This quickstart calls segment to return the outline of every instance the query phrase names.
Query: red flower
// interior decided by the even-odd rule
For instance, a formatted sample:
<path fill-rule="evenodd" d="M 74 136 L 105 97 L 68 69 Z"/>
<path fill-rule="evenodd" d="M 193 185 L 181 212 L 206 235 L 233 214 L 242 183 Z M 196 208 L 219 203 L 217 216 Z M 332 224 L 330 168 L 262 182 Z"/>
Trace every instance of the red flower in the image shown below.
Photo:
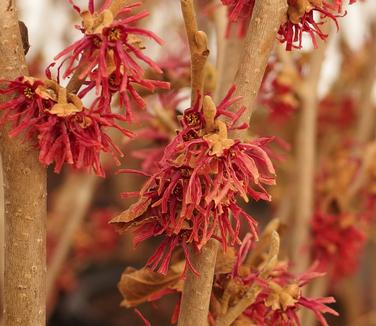
<path fill-rule="evenodd" d="M 318 0 L 289 0 L 288 18 L 286 23 L 281 26 L 278 33 L 281 43 L 286 43 L 286 50 L 292 50 L 292 48 L 302 48 L 302 42 L 303 34 L 306 33 L 310 35 L 314 47 L 317 48 L 317 43 L 316 36 L 325 41 L 328 35 L 321 30 L 321 26 L 325 18 L 329 18 L 334 21 L 338 29 L 337 19 L 342 12 L 343 0 L 335 0 L 335 2 Z M 321 20 L 317 20 L 315 13 L 319 14 Z M 357 2 L 353 0 L 350 0 L 350 4 Z"/>
<path fill-rule="evenodd" d="M 95 111 L 84 108 L 78 96 L 68 93 L 54 81 L 42 81 L 27 77 L 20 77 L 13 81 L 8 81 L 5 89 L 0 90 L 1 94 L 13 95 L 12 99 L 0 106 L 2 113 L 1 123 L 14 122 L 9 134 L 14 137 L 24 133 L 24 137 L 32 140 L 40 151 L 39 156 L 40 162 L 45 165 L 55 164 L 55 172 L 59 173 L 64 163 L 70 164 L 77 169 L 94 170 L 97 175 L 104 176 L 104 171 L 101 165 L 99 157 L 101 152 L 108 152 L 112 154 L 116 162 L 118 162 L 116 156 L 122 156 L 121 152 L 105 132 L 105 127 L 112 127 L 117 129 L 127 136 L 132 136 L 130 132 L 118 126 L 114 120 L 120 118 L 113 114 L 106 114 L 100 115 Z"/>
<path fill-rule="evenodd" d="M 56 60 L 65 57 L 59 68 L 68 63 L 63 78 L 65 78 L 79 70 L 81 79 L 89 78 L 87 86 L 79 95 L 82 96 L 95 87 L 100 96 L 98 108 L 102 111 L 108 113 L 111 109 L 110 104 L 113 93 L 120 93 L 120 105 L 125 111 L 126 120 L 131 120 L 132 115 L 130 102 L 132 98 L 138 106 L 142 108 L 146 105 L 134 86 L 138 86 L 153 91 L 157 88 L 169 88 L 169 84 L 165 82 L 144 79 L 145 70 L 140 65 L 145 64 L 158 73 L 163 73 L 158 65 L 142 52 L 144 48 L 139 37 L 147 37 L 162 45 L 162 40 L 150 31 L 134 26 L 138 21 L 149 15 L 146 11 L 131 15 L 132 8 L 141 4 L 138 3 L 126 6 L 117 13 L 110 11 L 110 1 L 105 1 L 104 5 L 98 11 L 94 10 L 93 2 L 89 1 L 89 11 L 82 11 L 75 5 L 76 11 L 82 16 L 82 26 L 79 28 L 84 35 L 81 39 L 72 44 L 55 57 Z M 129 15 L 122 19 L 123 15 Z"/>
<path fill-rule="evenodd" d="M 300 106 L 299 97 L 295 88 L 300 79 L 298 75 L 288 67 L 284 65 L 280 66 L 274 63 L 269 64 L 270 67 L 265 75 L 262 85 L 260 95 L 260 103 L 265 106 L 270 112 L 268 117 L 271 122 L 280 123 L 284 123 L 290 120 L 290 119 Z"/>
<path fill-rule="evenodd" d="M 295 276 L 288 271 L 288 265 L 284 263 L 278 263 L 275 260 L 275 265 L 272 269 L 266 276 L 254 271 L 255 267 L 245 264 L 246 258 L 253 248 L 248 234 L 244 239 L 237 253 L 237 257 L 230 278 L 242 296 L 248 287 L 257 285 L 260 289 L 255 301 L 244 311 L 243 316 L 249 318 L 252 325 L 264 326 L 275 325 L 287 326 L 300 325 L 298 313 L 301 309 L 309 309 L 314 313 L 318 321 L 324 326 L 328 326 L 322 314 L 329 313 L 338 316 L 337 312 L 325 305 L 336 301 L 331 297 L 319 298 L 309 298 L 302 294 L 302 288 L 308 284 L 311 280 L 324 275 L 317 272 L 317 265 L 313 265 L 310 270 L 297 276 Z M 220 276 L 216 278 L 216 288 L 227 288 L 223 281 L 228 282 L 229 277 Z M 235 294 L 235 298 L 239 297 Z"/>
<path fill-rule="evenodd" d="M 166 273 L 173 249 L 178 245 L 182 245 L 185 252 L 187 252 L 186 243 L 192 243 L 199 251 L 211 237 L 218 237 L 225 248 L 240 242 L 239 233 L 242 219 L 247 222 L 254 238 L 256 238 L 256 221 L 238 206 L 238 196 L 247 202 L 249 197 L 258 200 L 271 200 L 263 185 L 275 184 L 274 168 L 264 148 L 271 139 L 261 138 L 246 143 L 228 138 L 227 131 L 246 127 L 244 126 L 235 126 L 244 109 L 235 114 L 227 110 L 238 98 L 231 98 L 235 88 L 232 88 L 223 101 L 216 108 L 210 97 L 205 97 L 202 106 L 199 101 L 191 108 L 185 111 L 182 120 L 182 129 L 166 148 L 162 159 L 159 163 L 159 170 L 151 176 L 140 192 L 138 202 L 114 220 L 124 231 L 128 229 L 134 230 L 136 243 L 151 237 L 164 235 L 164 240 L 154 256 L 149 260 L 148 265 L 162 273 Z M 225 116 L 230 122 L 222 121 Z M 233 218 L 233 224 L 230 219 L 230 214 Z"/>
<path fill-rule="evenodd" d="M 326 214 L 322 212 L 316 212 L 312 220 L 312 237 L 313 241 L 312 248 L 313 259 L 320 262 L 322 270 L 329 270 L 334 281 L 352 274 L 358 268 L 360 254 L 364 246 L 366 238 L 365 233 L 361 228 L 360 224 L 356 222 L 357 217 L 353 215 L 341 213 L 337 214 Z"/>
<path fill-rule="evenodd" d="M 255 0 L 221 0 L 223 4 L 228 7 L 228 17 L 229 21 L 228 30 L 227 34 L 228 34 L 232 23 L 239 23 L 238 36 L 243 37 L 247 30 L 252 14 L 255 3 Z"/>
<path fill-rule="evenodd" d="M 289 7 L 286 22 L 282 24 L 278 32 L 281 43 L 286 43 L 286 49 L 289 50 L 296 48 L 301 49 L 303 34 L 306 33 L 310 35 L 314 46 L 317 47 L 316 36 L 324 40 L 328 37 L 321 29 L 322 21 L 318 21 L 315 15 L 316 11 L 319 15 L 321 20 L 328 18 L 332 19 L 338 28 L 337 18 L 342 12 L 345 0 L 322 1 L 324 0 L 288 0 Z M 239 23 L 239 36 L 244 36 L 252 16 L 255 0 L 221 0 L 224 5 L 228 6 L 229 25 L 228 30 L 232 23 Z M 353 4 L 357 0 L 349 0 L 348 3 Z"/>
<path fill-rule="evenodd" d="M 302 309 L 308 309 L 312 311 L 322 326 L 328 326 L 323 314 L 327 313 L 338 316 L 337 312 L 326 305 L 335 302 L 334 297 L 308 298 L 302 294 L 302 288 L 314 278 L 323 275 L 312 272 L 307 272 L 295 278 L 291 274 L 282 271 L 280 275 L 276 274 L 263 284 L 263 289 L 257 297 L 254 303 L 247 308 L 243 314 L 251 320 L 255 325 L 260 326 L 278 325 L 283 326 L 301 326 L 299 319 L 298 312 Z"/>

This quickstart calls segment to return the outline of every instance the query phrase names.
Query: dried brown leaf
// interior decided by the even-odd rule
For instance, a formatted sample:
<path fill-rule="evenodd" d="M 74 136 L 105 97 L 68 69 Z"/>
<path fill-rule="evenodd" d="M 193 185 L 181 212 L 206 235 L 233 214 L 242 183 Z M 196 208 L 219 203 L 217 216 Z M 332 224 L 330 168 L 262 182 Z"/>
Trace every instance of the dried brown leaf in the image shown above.
<path fill-rule="evenodd" d="M 184 269 L 184 264 L 181 262 L 172 266 L 168 273 L 164 275 L 154 272 L 149 269 L 145 268 L 138 270 L 127 268 L 122 275 L 120 282 L 118 283 L 118 287 L 123 297 L 123 301 L 121 302 L 121 306 L 129 308 L 151 300 L 155 296 L 162 291 L 168 289 L 176 289 L 178 292 L 182 287 L 181 283 L 182 281 L 181 276 Z"/>

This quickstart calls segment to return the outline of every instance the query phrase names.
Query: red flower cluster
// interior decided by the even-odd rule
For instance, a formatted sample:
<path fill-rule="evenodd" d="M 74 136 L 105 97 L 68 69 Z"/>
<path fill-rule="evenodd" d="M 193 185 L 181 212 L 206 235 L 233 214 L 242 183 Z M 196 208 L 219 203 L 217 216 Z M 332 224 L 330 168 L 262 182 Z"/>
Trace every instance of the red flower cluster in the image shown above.
<path fill-rule="evenodd" d="M 366 241 L 366 235 L 355 215 L 341 213 L 337 214 L 327 214 L 317 211 L 312 220 L 312 251 L 313 259 L 319 261 L 321 266 L 322 270 L 330 270 L 332 279 L 336 280 L 352 274 L 357 268 L 359 264 L 359 258 Z"/>
<path fill-rule="evenodd" d="M 299 76 L 285 65 L 279 66 L 273 63 L 272 63 L 266 73 L 262 85 L 260 95 L 260 103 L 265 106 L 270 112 L 268 117 L 272 122 L 279 123 L 287 122 L 298 108 L 300 103 L 298 93 L 297 95 L 296 86 L 299 81 Z"/>
<path fill-rule="evenodd" d="M 269 272 L 261 271 L 255 272 L 255 266 L 251 266 L 246 263 L 246 259 L 252 247 L 249 233 L 244 239 L 240 248 L 237 252 L 237 257 L 231 275 L 220 275 L 216 277 L 214 288 L 221 289 L 231 289 L 232 295 L 229 302 L 233 301 L 236 302 L 250 287 L 254 286 L 259 288 L 257 296 L 255 300 L 243 313 L 241 318 L 253 325 L 262 326 L 276 325 L 287 326 L 300 325 L 298 313 L 301 309 L 309 309 L 314 313 L 318 321 L 324 326 L 329 326 L 322 314 L 327 313 L 338 316 L 337 312 L 326 305 L 335 302 L 334 298 L 330 297 L 318 298 L 309 298 L 302 294 L 302 288 L 308 284 L 311 280 L 324 275 L 316 271 L 316 265 L 312 266 L 310 270 L 297 276 L 292 275 L 288 270 L 288 264 L 284 263 L 277 263 L 277 255 L 269 262 L 261 263 L 261 270 L 266 267 Z"/>
<path fill-rule="evenodd" d="M 288 19 L 280 28 L 279 33 L 279 38 L 282 43 L 286 43 L 286 50 L 291 50 L 294 48 L 302 49 L 302 44 L 303 34 L 306 33 L 310 35 L 314 47 L 317 48 L 317 41 L 316 36 L 325 41 L 328 35 L 320 29 L 324 19 L 328 18 L 334 21 L 338 30 L 337 18 L 341 16 L 344 0 L 327 1 L 319 0 L 288 0 L 289 7 L 288 12 Z M 356 2 L 356 0 L 350 0 L 349 3 L 351 4 Z M 317 20 L 315 13 L 318 13 L 320 18 Z"/>
<path fill-rule="evenodd" d="M 79 98 L 73 94 L 67 93 L 66 89 L 51 80 L 43 81 L 27 77 L 20 77 L 16 80 L 4 82 L 8 86 L 0 90 L 0 94 L 13 95 L 12 99 L 0 106 L 1 119 L 0 123 L 12 122 L 12 126 L 9 135 L 14 137 L 24 133 L 24 137 L 33 141 L 36 140 L 36 147 L 40 150 L 39 161 L 46 166 L 55 163 L 55 172 L 60 172 L 63 164 L 67 163 L 77 169 L 93 169 L 100 177 L 105 174 L 100 162 L 99 156 L 100 152 L 107 152 L 112 154 L 117 162 L 117 156 L 123 156 L 120 150 L 105 132 L 104 127 L 112 127 L 117 129 L 127 136 L 131 136 L 130 132 L 122 128 L 115 123 L 116 115 L 112 114 L 99 114 L 93 110 L 86 109 Z"/>
<path fill-rule="evenodd" d="M 354 99 L 350 96 L 344 97 L 341 96 L 340 98 L 334 94 L 330 96 L 325 97 L 320 103 L 319 108 L 319 132 L 323 134 L 327 135 L 327 130 L 334 129 L 347 130 L 351 130 L 352 126 L 356 120 L 356 110 L 355 103 Z"/>
<path fill-rule="evenodd" d="M 282 24 L 278 32 L 281 43 L 286 43 L 286 49 L 291 50 L 295 48 L 301 49 L 303 34 L 305 33 L 309 34 L 315 47 L 317 47 L 316 36 L 324 40 L 328 37 L 321 29 L 322 22 L 318 21 L 315 14 L 318 13 L 321 20 L 327 18 L 333 19 L 338 29 L 337 17 L 340 16 L 343 10 L 344 0 L 330 0 L 326 1 L 320 0 L 288 0 L 289 7 L 286 22 Z M 252 16 L 255 0 L 221 0 L 224 5 L 228 6 L 229 11 L 229 23 L 228 30 L 232 23 L 239 23 L 239 36 L 244 36 Z M 353 4 L 357 0 L 349 0 L 349 4 Z"/>
<path fill-rule="evenodd" d="M 285 270 L 281 270 L 275 272 L 268 281 L 259 281 L 255 278 L 254 282 L 260 282 L 262 289 L 254 303 L 246 309 L 243 315 L 251 320 L 255 325 L 260 326 L 276 325 L 287 326 L 300 325 L 298 313 L 301 309 L 308 309 L 312 311 L 322 326 L 328 326 L 323 314 L 327 313 L 338 316 L 337 312 L 326 305 L 335 302 L 334 297 L 308 298 L 302 294 L 302 288 L 306 285 L 313 279 L 323 275 L 315 272 L 307 272 L 297 277 L 295 277 Z"/>
<path fill-rule="evenodd" d="M 112 1 L 105 1 L 101 8 L 95 12 L 93 1 L 89 0 L 89 11 L 81 11 L 77 6 L 73 7 L 81 15 L 83 25 L 79 28 L 84 35 L 81 39 L 72 44 L 55 57 L 56 60 L 65 57 L 60 66 L 67 65 L 63 77 L 64 78 L 78 72 L 80 79 L 84 80 L 88 78 L 85 88 L 80 92 L 81 97 L 95 87 L 99 96 L 97 106 L 99 111 L 107 113 L 111 111 L 111 100 L 113 95 L 118 93 L 120 97 L 120 107 L 125 110 L 125 116 L 127 120 L 132 120 L 131 101 L 133 99 L 138 107 L 144 108 L 145 102 L 138 92 L 137 86 L 153 92 L 156 88 L 169 89 L 169 84 L 162 81 L 144 79 L 145 72 L 140 64 L 145 64 L 157 73 L 163 73 L 158 65 L 143 53 L 144 48 L 140 37 L 149 38 L 162 45 L 162 40 L 150 31 L 137 27 L 136 23 L 149 15 L 146 11 L 131 15 L 132 8 L 141 5 L 138 3 L 127 6 L 118 11 L 110 5 Z"/>
<path fill-rule="evenodd" d="M 263 185 L 271 185 L 275 183 L 275 172 L 265 147 L 272 139 L 261 138 L 248 142 L 243 142 L 229 138 L 226 131 L 247 127 L 243 125 L 235 126 L 244 109 L 235 114 L 227 110 L 239 98 L 232 98 L 233 88 L 216 108 L 210 97 L 206 96 L 203 101 L 199 100 L 192 108 L 186 110 L 181 121 L 182 129 L 166 148 L 162 159 L 159 163 L 159 170 L 151 176 L 139 193 L 135 194 L 140 197 L 138 202 L 112 221 L 124 231 L 134 229 L 136 244 L 151 237 L 163 236 L 164 240 L 153 257 L 149 259 L 147 266 L 166 274 L 173 249 L 180 244 L 187 255 L 187 243 L 192 243 L 199 251 L 211 237 L 219 238 L 225 248 L 240 242 L 239 235 L 242 218 L 248 223 L 254 237 L 256 238 L 256 221 L 238 206 L 237 196 L 248 202 L 248 196 L 256 200 L 271 200 Z M 230 214 L 234 220 L 231 224 Z"/>

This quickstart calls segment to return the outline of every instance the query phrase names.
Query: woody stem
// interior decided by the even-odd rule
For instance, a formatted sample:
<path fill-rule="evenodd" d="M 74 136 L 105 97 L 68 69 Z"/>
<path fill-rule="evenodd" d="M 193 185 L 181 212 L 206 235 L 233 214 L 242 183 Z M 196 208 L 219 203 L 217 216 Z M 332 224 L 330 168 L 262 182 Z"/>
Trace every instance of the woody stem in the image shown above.
<path fill-rule="evenodd" d="M 243 105 L 247 109 L 240 119 L 239 123 L 249 123 L 253 112 L 257 96 L 266 68 L 269 57 L 276 40 L 277 32 L 287 12 L 287 0 L 265 0 L 261 1 L 256 1 L 252 15 L 252 17 L 244 43 L 243 49 L 241 53 L 240 60 L 234 82 L 237 88 L 234 96 L 242 96 L 241 100 L 233 105 L 232 111 L 237 112 Z M 234 132 L 234 136 L 238 138 L 245 138 L 247 134 L 247 130 Z"/>
<path fill-rule="evenodd" d="M 214 276 L 214 272 L 218 248 L 218 241 L 212 239 L 202 248 L 201 252 L 191 251 L 191 256 L 192 264 L 199 274 L 199 277 L 189 270 L 184 285 L 178 324 L 180 326 L 206 326 L 208 323 L 208 317 L 210 300 Z M 205 72 L 205 67 L 209 51 L 207 47 L 207 37 L 205 33 L 198 30 L 193 0 L 181 0 L 181 7 L 191 54 L 191 88 L 192 90 L 191 101 L 194 105 L 199 95 L 203 95 Z"/>
<path fill-rule="evenodd" d="M 38 158 L 38 151 L 28 142 L 9 138 L 7 134 L 8 128 L 3 127 L 0 133 L 1 140 L 0 145 L 4 180 L 5 228 L 4 317 L 6 325 L 40 326 L 45 325 L 45 302 L 46 244 L 46 217 L 47 213 L 46 196 L 46 169 L 40 165 Z M 20 76 L 28 74 L 18 22 L 14 0 L 9 1 L 0 1 L 0 53 L 0 80 L 12 80 Z M 2 97 L 0 101 L 4 102 L 8 98 Z"/>
<path fill-rule="evenodd" d="M 205 66 L 209 55 L 207 35 L 203 31 L 199 31 L 198 29 L 196 17 L 193 0 L 181 0 L 181 7 L 184 19 L 187 36 L 190 50 L 191 54 L 191 92 L 192 90 L 191 101 L 193 105 L 196 101 L 198 94 L 202 96 L 203 92 L 205 75 Z"/>

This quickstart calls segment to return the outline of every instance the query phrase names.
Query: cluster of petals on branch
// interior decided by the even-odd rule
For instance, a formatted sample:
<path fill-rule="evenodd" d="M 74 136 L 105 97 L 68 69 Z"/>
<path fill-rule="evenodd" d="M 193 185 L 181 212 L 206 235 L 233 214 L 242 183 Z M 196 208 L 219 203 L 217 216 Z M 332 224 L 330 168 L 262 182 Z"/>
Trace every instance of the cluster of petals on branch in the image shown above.
<path fill-rule="evenodd" d="M 327 134 L 329 130 L 334 130 L 338 132 L 339 129 L 343 132 L 347 130 L 351 131 L 351 128 L 354 124 L 356 120 L 356 108 L 354 99 L 351 95 L 345 96 L 336 96 L 336 94 L 330 93 L 324 98 L 320 101 L 318 111 L 319 109 L 318 116 L 319 123 L 318 125 L 319 133 L 323 135 Z"/>
<path fill-rule="evenodd" d="M 317 47 L 317 37 L 323 40 L 327 39 L 327 35 L 322 29 L 323 22 L 327 19 L 333 20 L 338 28 L 337 18 L 344 14 L 343 7 L 346 2 L 351 4 L 356 2 L 356 0 L 288 0 L 288 10 L 286 20 L 280 27 L 278 32 L 280 43 L 286 43 L 286 49 L 291 51 L 294 47 L 298 49 L 302 48 L 303 35 L 307 33 L 310 37 L 314 46 Z M 228 7 L 228 15 L 230 24 L 237 23 L 240 25 L 239 30 L 240 36 L 244 36 L 250 20 L 252 16 L 255 0 L 222 0 L 222 3 Z"/>
<path fill-rule="evenodd" d="M 39 149 L 39 161 L 46 166 L 55 163 L 54 172 L 60 172 L 64 163 L 71 165 L 74 169 L 93 169 L 99 176 L 104 176 L 104 171 L 99 156 L 101 152 L 110 153 L 117 162 L 122 155 L 120 149 L 115 145 L 106 131 L 106 127 L 116 128 L 128 137 L 131 133 L 117 124 L 115 114 L 100 114 L 96 111 L 84 107 L 80 99 L 52 80 L 41 80 L 28 77 L 20 77 L 13 81 L 3 81 L 6 87 L 0 90 L 0 94 L 6 94 L 12 98 L 0 106 L 1 123 L 11 122 L 10 134 L 13 138 L 22 134 L 25 138 L 35 142 L 35 146 Z"/>
<path fill-rule="evenodd" d="M 300 84 L 300 76 L 296 73 L 295 69 L 292 69 L 286 65 L 275 62 L 271 62 L 268 66 L 260 91 L 259 100 L 261 105 L 265 106 L 269 112 L 268 118 L 271 122 L 280 123 L 287 123 L 298 109 L 300 105 L 300 100 L 298 88 Z"/>
<path fill-rule="evenodd" d="M 253 234 L 247 234 L 241 242 L 226 252 L 219 251 L 215 269 L 215 276 L 208 319 L 211 325 L 219 324 L 228 313 L 235 315 L 236 319 L 234 325 L 250 324 L 259 326 L 276 325 L 288 326 L 300 324 L 298 312 L 304 309 L 312 310 L 321 325 L 328 326 L 323 314 L 328 313 L 334 315 L 339 315 L 327 305 L 336 301 L 332 297 L 314 298 L 306 297 L 301 290 L 314 279 L 323 275 L 317 272 L 315 264 L 306 272 L 296 276 L 290 273 L 288 269 L 289 263 L 278 260 L 279 248 L 279 237 L 274 228 L 278 227 L 278 221 L 274 220 L 266 227 L 258 242 L 253 242 Z M 128 268 L 123 274 L 118 286 L 124 298 L 122 305 L 129 308 L 137 306 L 145 302 L 152 302 L 172 293 L 182 293 L 184 281 L 180 276 L 184 270 L 184 263 L 177 254 L 166 275 L 162 275 L 147 268 L 136 270 Z M 243 300 L 250 300 L 245 310 L 237 309 L 238 303 Z M 172 323 L 176 322 L 179 309 L 179 302 L 172 315 Z"/>
<path fill-rule="evenodd" d="M 63 59 L 59 70 L 65 68 L 62 78 L 66 78 L 73 74 L 79 74 L 79 79 L 86 80 L 84 89 L 78 95 L 83 96 L 94 88 L 99 96 L 98 110 L 107 113 L 111 111 L 111 100 L 114 94 L 118 94 L 120 98 L 120 106 L 124 112 L 125 120 L 132 121 L 132 101 L 140 108 L 145 108 L 145 103 L 139 92 L 141 88 L 149 91 L 153 91 L 158 88 L 168 89 L 170 84 L 163 81 L 146 79 L 143 63 L 157 73 L 162 73 L 161 68 L 151 59 L 143 53 L 144 47 L 142 38 L 148 38 L 162 45 L 162 40 L 152 32 L 137 26 L 137 22 L 149 15 L 145 10 L 135 14 L 131 13 L 133 9 L 141 4 L 137 3 L 124 7 L 120 10 L 115 10 L 112 4 L 119 1 L 105 1 L 100 9 L 95 10 L 94 2 L 90 0 L 88 10 L 83 11 L 74 5 L 75 10 L 79 13 L 82 19 L 82 24 L 79 28 L 83 35 L 81 39 L 69 46 L 56 56 L 55 60 Z"/>
<path fill-rule="evenodd" d="M 320 270 L 328 271 L 333 281 L 337 281 L 345 277 L 351 275 L 358 270 L 360 256 L 365 244 L 367 238 L 364 227 L 365 223 L 361 221 L 361 217 L 357 214 L 345 213 L 326 213 L 317 211 L 312 218 L 312 253 L 313 259 L 320 263 Z"/>
<path fill-rule="evenodd" d="M 152 237 L 163 237 L 163 242 L 146 264 L 163 274 L 167 272 L 172 253 L 175 247 L 181 246 L 185 252 L 190 267 L 187 244 L 191 244 L 198 251 L 213 237 L 219 239 L 225 249 L 230 245 L 234 245 L 239 242 L 239 234 L 242 221 L 247 222 L 254 238 L 257 237 L 255 220 L 238 205 L 238 196 L 248 203 L 249 197 L 255 200 L 270 200 L 270 196 L 263 185 L 275 185 L 275 172 L 271 161 L 265 149 L 271 138 L 259 138 L 245 143 L 229 137 L 228 131 L 246 127 L 246 125 L 236 125 L 244 109 L 234 114 L 227 109 L 239 98 L 232 98 L 235 88 L 232 88 L 217 108 L 210 97 L 199 98 L 193 106 L 185 111 L 181 120 L 181 130 L 165 149 L 163 157 L 159 163 L 159 169 L 150 177 L 138 194 L 130 193 L 138 197 L 138 201 L 127 210 L 111 221 L 122 231 L 132 230 L 135 235 L 135 244 Z"/>
<path fill-rule="evenodd" d="M 367 229 L 373 224 L 375 207 L 372 203 L 372 191 L 372 187 L 367 181 L 372 179 L 371 164 L 374 160 L 376 151 L 372 150 L 372 146 L 361 155 L 354 153 L 353 147 L 345 143 L 327 154 L 327 160 L 324 160 L 317 176 L 317 196 L 316 207 L 311 222 L 311 233 L 312 237 L 311 250 L 312 259 L 320 263 L 320 270 L 327 271 L 333 282 L 340 280 L 355 273 L 358 269 L 361 254 L 367 241 Z M 363 178 L 361 173 L 366 173 L 364 185 L 358 184 L 356 192 L 352 190 L 359 180 Z"/>
<path fill-rule="evenodd" d="M 263 233 L 260 244 L 251 244 L 249 235 L 245 236 L 237 255 L 236 263 L 230 275 L 221 275 L 216 277 L 214 289 L 215 296 L 220 308 L 216 313 L 220 317 L 213 315 L 221 320 L 220 316 L 226 315 L 227 311 L 236 309 L 237 303 L 249 294 L 250 301 L 248 306 L 236 320 L 240 323 L 249 323 L 260 326 L 273 325 L 291 326 L 300 324 L 298 312 L 303 309 L 311 310 L 321 325 L 328 326 L 323 314 L 327 313 L 338 316 L 338 313 L 326 305 L 335 302 L 333 297 L 313 298 L 306 297 L 301 290 L 314 279 L 324 274 L 316 272 L 316 265 L 312 266 L 309 270 L 296 276 L 290 273 L 288 269 L 288 262 L 278 261 L 279 246 L 275 242 L 280 240 L 278 234 L 270 228 L 272 222 Z M 261 247 L 265 246 L 270 248 L 267 254 L 259 250 L 257 246 Z M 259 254 L 255 257 L 255 252 Z"/>

